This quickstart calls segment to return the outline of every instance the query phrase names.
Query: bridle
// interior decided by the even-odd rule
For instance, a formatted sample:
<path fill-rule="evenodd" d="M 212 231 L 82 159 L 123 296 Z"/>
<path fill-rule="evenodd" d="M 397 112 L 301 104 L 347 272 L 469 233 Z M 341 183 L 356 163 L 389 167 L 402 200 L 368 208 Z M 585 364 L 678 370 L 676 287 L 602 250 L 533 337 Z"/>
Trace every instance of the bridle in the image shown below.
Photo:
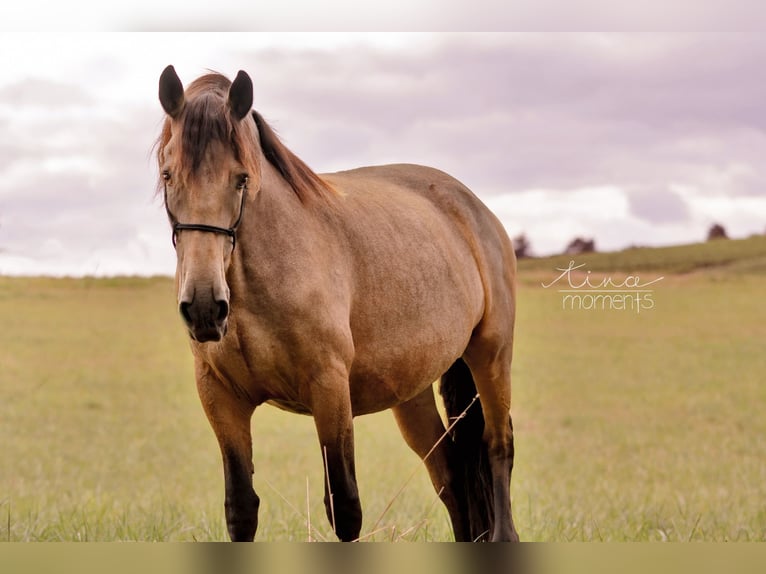
<path fill-rule="evenodd" d="M 227 228 L 205 224 L 195 223 L 182 223 L 178 222 L 171 212 L 168 206 L 167 195 L 167 183 L 164 187 L 164 201 L 167 214 L 172 224 L 172 242 L 175 249 L 178 232 L 185 230 L 191 230 L 225 235 L 231 238 L 233 251 L 236 246 L 236 232 L 241 222 L 244 210 L 248 187 L 247 188 L 248 179 L 246 176 L 238 187 L 241 192 L 242 196 L 237 219 L 231 227 Z"/>

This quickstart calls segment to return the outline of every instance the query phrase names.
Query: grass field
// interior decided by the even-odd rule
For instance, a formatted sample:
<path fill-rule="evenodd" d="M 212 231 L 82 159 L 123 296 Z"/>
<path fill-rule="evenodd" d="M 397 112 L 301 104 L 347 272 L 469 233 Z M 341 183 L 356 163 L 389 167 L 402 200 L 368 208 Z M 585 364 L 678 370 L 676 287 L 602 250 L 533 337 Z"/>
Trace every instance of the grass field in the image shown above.
<path fill-rule="evenodd" d="M 577 257 L 597 277 L 640 274 L 643 281 L 665 276 L 654 288 L 652 310 L 563 309 L 560 292 L 540 285 L 556 277 L 570 257 L 521 261 L 513 401 L 517 456 L 512 489 L 516 524 L 524 540 L 766 540 L 766 383 L 766 237 L 663 249 L 648 249 Z M 171 279 L 94 279 L 0 278 L 0 536 L 1 540 L 225 540 L 222 473 L 217 445 L 196 397 L 187 342 L 176 312 Z M 256 489 L 262 498 L 258 540 L 333 539 L 323 511 L 321 460 L 312 420 L 265 406 L 256 411 L 253 421 Z M 389 412 L 357 419 L 357 467 L 365 517 L 363 532 L 368 540 L 449 540 L 448 520 L 414 454 L 403 444 Z"/>

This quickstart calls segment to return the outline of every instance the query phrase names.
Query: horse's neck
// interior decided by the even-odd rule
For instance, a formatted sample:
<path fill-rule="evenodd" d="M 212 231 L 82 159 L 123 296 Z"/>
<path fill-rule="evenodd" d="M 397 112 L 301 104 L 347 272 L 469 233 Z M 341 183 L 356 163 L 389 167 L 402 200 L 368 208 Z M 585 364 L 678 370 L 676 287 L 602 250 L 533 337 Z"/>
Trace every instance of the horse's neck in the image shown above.
<path fill-rule="evenodd" d="M 248 202 L 239 233 L 235 257 L 232 264 L 236 272 L 240 266 L 251 281 L 261 272 L 261 268 L 280 268 L 287 272 L 286 262 L 299 262 L 310 254 L 313 249 L 319 248 L 323 240 L 318 235 L 318 228 L 314 213 L 304 207 L 290 186 L 272 165 L 264 159 L 263 163 L 260 187 Z M 267 276 L 264 280 L 272 279 Z"/>

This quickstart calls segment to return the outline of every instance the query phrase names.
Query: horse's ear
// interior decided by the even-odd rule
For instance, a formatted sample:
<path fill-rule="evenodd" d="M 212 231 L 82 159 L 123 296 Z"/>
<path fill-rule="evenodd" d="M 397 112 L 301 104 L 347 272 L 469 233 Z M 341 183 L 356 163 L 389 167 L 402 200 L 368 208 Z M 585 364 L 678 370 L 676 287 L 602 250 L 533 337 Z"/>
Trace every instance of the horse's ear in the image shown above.
<path fill-rule="evenodd" d="M 250 112 L 253 102 L 253 84 L 248 74 L 244 71 L 240 70 L 231 85 L 229 92 L 229 106 L 234 116 L 237 120 L 241 120 Z"/>
<path fill-rule="evenodd" d="M 183 108 L 184 102 L 184 91 L 182 83 L 172 65 L 168 65 L 163 71 L 160 77 L 159 84 L 159 97 L 162 107 L 169 116 L 173 118 L 177 118 Z"/>

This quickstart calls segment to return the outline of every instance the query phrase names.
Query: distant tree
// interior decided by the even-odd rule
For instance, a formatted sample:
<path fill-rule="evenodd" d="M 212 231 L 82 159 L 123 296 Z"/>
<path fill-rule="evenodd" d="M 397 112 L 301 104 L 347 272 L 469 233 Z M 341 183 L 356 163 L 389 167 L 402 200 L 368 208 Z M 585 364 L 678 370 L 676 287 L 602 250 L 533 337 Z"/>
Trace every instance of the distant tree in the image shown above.
<path fill-rule="evenodd" d="M 578 255 L 584 253 L 596 252 L 594 239 L 585 239 L 578 236 L 569 243 L 564 252 L 565 255 Z"/>
<path fill-rule="evenodd" d="M 719 239 L 729 239 L 725 229 L 721 224 L 715 223 L 710 228 L 708 232 L 707 239 L 709 241 Z"/>
<path fill-rule="evenodd" d="M 518 259 L 529 257 L 531 251 L 530 247 L 530 243 L 525 234 L 522 233 L 513 239 L 513 243 L 515 254 Z"/>

